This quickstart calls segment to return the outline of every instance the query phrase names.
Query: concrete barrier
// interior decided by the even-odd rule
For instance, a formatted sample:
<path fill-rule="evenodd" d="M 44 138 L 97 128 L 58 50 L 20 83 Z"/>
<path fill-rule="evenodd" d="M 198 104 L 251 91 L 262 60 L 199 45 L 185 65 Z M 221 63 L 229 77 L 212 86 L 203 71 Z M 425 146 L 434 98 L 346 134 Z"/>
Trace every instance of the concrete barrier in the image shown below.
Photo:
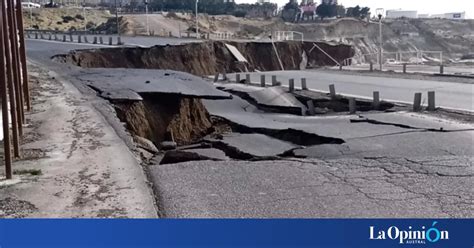
<path fill-rule="evenodd" d="M 293 79 L 289 79 L 289 92 L 294 92 L 294 89 L 295 85 L 294 84 L 295 80 Z"/>
<path fill-rule="evenodd" d="M 276 75 L 272 75 L 272 86 L 277 86 L 278 82 L 277 81 L 277 76 Z"/>
<path fill-rule="evenodd" d="M 302 78 L 301 81 L 301 89 L 304 90 L 308 90 L 307 85 L 306 78 Z"/>
<path fill-rule="evenodd" d="M 308 102 L 307 100 L 308 112 L 309 110 L 309 115 L 314 116 L 316 114 L 315 111 L 315 107 L 313 101 L 314 100 L 309 100 Z"/>
<path fill-rule="evenodd" d="M 416 112 L 420 111 L 421 109 L 421 105 L 422 93 L 415 93 L 413 107 L 413 111 Z"/>
<path fill-rule="evenodd" d="M 349 113 L 351 114 L 355 114 L 356 112 L 356 102 L 355 98 L 349 98 Z"/>
<path fill-rule="evenodd" d="M 332 84 L 330 86 L 329 84 L 329 89 L 331 98 L 334 99 L 336 98 L 336 93 L 335 86 L 336 85 Z"/>
<path fill-rule="evenodd" d="M 266 79 L 265 75 L 261 75 L 260 80 L 260 86 L 262 87 L 266 87 Z"/>
<path fill-rule="evenodd" d="M 378 110 L 380 106 L 380 93 L 378 91 L 374 91 L 373 94 L 373 100 L 372 107 L 376 110 Z"/>
<path fill-rule="evenodd" d="M 435 97 L 435 92 L 433 91 L 429 91 L 428 94 L 428 111 L 434 111 L 436 110 Z"/>

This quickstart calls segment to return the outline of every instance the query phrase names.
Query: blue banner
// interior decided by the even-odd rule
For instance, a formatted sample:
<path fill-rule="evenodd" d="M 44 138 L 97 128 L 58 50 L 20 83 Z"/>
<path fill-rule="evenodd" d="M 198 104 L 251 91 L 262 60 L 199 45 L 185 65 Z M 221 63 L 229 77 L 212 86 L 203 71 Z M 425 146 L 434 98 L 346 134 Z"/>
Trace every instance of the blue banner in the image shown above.
<path fill-rule="evenodd" d="M 434 219 L 314 219 L 240 220 L 170 220 L 166 219 L 152 220 L 128 220 L 124 219 L 104 220 L 10 220 L 0 220 L 0 248 L 29 247 L 293 247 L 455 247 L 459 247 L 474 248 L 474 220 Z"/>

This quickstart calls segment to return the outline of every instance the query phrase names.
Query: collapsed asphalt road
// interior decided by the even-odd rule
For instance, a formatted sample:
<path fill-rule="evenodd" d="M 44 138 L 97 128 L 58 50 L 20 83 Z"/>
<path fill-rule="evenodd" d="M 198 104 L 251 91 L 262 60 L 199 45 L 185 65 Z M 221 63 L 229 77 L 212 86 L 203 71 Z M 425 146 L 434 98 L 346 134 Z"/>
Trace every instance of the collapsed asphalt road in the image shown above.
<path fill-rule="evenodd" d="M 151 180 L 157 201 L 159 215 L 163 217 L 465 217 L 473 217 L 474 205 L 473 131 L 472 124 L 437 118 L 422 113 L 373 111 L 350 115 L 344 112 L 317 116 L 303 116 L 264 108 L 235 94 L 228 100 L 228 93 L 214 89 L 209 81 L 192 79 L 179 85 L 188 92 L 175 101 L 177 91 L 167 98 L 161 94 L 177 89 L 155 87 L 153 95 L 148 95 L 130 84 L 146 87 L 155 84 L 154 78 L 162 72 L 139 73 L 139 70 L 123 69 L 108 70 L 104 69 L 85 69 L 52 61 L 51 56 L 84 46 L 49 44 L 45 42 L 28 42 L 28 57 L 49 70 L 57 72 L 61 80 L 72 82 L 93 105 L 136 154 L 142 158 L 144 168 Z M 126 118 L 120 120 L 112 107 L 129 100 L 130 92 L 134 102 L 122 109 Z M 141 127 L 146 121 L 153 128 L 161 128 L 160 139 L 149 141 L 155 136 L 152 130 L 130 129 L 130 127 Z M 178 144 L 178 154 L 168 155 L 168 161 L 161 161 L 166 155 L 164 140 L 167 150 L 173 138 Z M 148 117 L 167 113 L 161 117 L 168 126 L 152 125 L 155 120 Z M 112 97 L 104 97 L 103 93 L 117 80 L 124 87 L 110 89 Z M 206 84 L 210 87 L 203 91 L 203 87 L 185 87 L 189 83 Z M 166 108 L 169 99 L 173 107 L 172 111 Z M 150 137 L 134 137 L 139 133 Z M 54 51 L 43 48 L 56 46 Z M 185 124 L 188 119 L 196 125 Z M 124 98 L 121 89 L 127 90 Z M 180 161 L 185 155 L 189 158 Z"/>
<path fill-rule="evenodd" d="M 260 75 L 263 74 L 267 76 L 267 84 L 272 75 L 277 75 L 282 84 L 288 86 L 289 79 L 295 79 L 298 88 L 300 78 L 307 78 L 307 86 L 311 89 L 328 92 L 330 84 L 334 84 L 336 88 L 337 93 L 368 98 L 372 98 L 373 91 L 380 91 L 380 98 L 390 101 L 409 103 L 413 103 L 414 94 L 418 92 L 423 93 L 423 103 L 427 105 L 427 91 L 436 91 L 436 105 L 447 108 L 474 112 L 474 79 L 462 79 L 465 83 L 420 80 L 416 79 L 410 79 L 392 78 L 388 75 L 385 77 L 375 77 L 367 75 L 358 75 L 338 74 L 335 72 L 316 71 L 282 71 L 259 73 L 251 73 L 252 82 L 260 82 Z M 229 75 L 231 79 L 235 80 L 235 75 Z"/>

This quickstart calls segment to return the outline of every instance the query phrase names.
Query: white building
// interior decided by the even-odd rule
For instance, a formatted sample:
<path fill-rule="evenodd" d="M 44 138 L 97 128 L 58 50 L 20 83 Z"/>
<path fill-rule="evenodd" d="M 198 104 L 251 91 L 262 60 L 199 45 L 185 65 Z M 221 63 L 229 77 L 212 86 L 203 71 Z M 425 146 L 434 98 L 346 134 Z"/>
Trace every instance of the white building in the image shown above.
<path fill-rule="evenodd" d="M 386 18 L 390 18 L 393 19 L 405 17 L 406 18 L 418 18 L 418 12 L 413 10 L 404 10 L 398 9 L 400 10 L 387 10 L 386 13 Z"/>
<path fill-rule="evenodd" d="M 462 20 L 466 18 L 466 13 L 464 12 L 452 12 L 454 13 L 449 13 L 439 14 L 429 15 L 431 16 L 425 18 L 442 19 L 461 20 Z"/>
<path fill-rule="evenodd" d="M 466 12 L 456 12 L 452 13 L 445 13 L 444 16 L 445 19 L 460 20 L 465 19 L 466 17 Z"/>

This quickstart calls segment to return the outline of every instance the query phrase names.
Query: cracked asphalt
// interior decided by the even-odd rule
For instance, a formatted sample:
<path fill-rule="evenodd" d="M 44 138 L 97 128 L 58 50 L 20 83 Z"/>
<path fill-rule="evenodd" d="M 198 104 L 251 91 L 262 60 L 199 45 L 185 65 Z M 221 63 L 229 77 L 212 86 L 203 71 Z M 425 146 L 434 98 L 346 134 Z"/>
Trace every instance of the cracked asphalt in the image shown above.
<path fill-rule="evenodd" d="M 256 162 L 238 161 L 216 162 L 204 161 L 165 165 L 156 165 L 151 168 L 152 179 L 158 190 L 161 213 L 164 217 L 175 218 L 189 217 L 210 218 L 300 218 L 327 217 L 388 217 L 411 218 L 435 217 L 472 218 L 474 211 L 474 171 L 472 165 L 473 160 L 472 156 L 461 157 L 457 156 L 444 156 L 435 158 L 430 157 L 413 159 L 399 158 L 339 159 L 334 160 L 294 159 L 279 161 L 264 161 Z"/>

